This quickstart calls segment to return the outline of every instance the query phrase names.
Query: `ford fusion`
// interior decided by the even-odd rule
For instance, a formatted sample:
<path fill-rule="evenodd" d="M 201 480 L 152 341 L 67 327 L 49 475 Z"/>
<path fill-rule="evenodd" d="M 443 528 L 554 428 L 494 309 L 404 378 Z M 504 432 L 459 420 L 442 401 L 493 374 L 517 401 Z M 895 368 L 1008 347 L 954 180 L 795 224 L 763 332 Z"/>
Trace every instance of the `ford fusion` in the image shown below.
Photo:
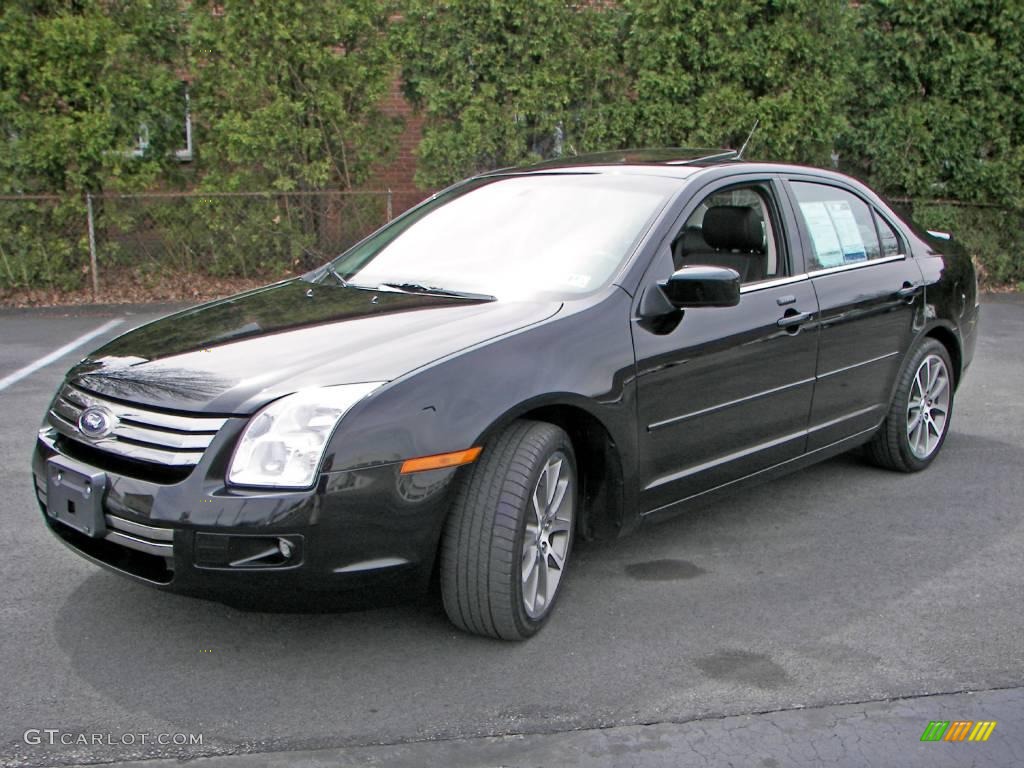
<path fill-rule="evenodd" d="M 44 417 L 33 459 L 35 488 L 45 522 L 62 542 L 93 562 L 160 588 L 217 599 L 230 595 L 411 595 L 438 581 L 445 610 L 455 625 L 469 632 L 507 639 L 527 638 L 547 622 L 568 573 L 576 539 L 618 536 L 731 490 L 861 446 L 869 460 L 896 471 L 917 472 L 932 463 L 948 434 L 955 392 L 974 351 L 978 310 L 974 269 L 947 235 L 912 228 L 865 185 L 830 171 L 661 150 L 609 154 L 484 174 L 437 193 L 331 262 L 301 277 L 189 309 L 125 333 L 72 367 Z"/>

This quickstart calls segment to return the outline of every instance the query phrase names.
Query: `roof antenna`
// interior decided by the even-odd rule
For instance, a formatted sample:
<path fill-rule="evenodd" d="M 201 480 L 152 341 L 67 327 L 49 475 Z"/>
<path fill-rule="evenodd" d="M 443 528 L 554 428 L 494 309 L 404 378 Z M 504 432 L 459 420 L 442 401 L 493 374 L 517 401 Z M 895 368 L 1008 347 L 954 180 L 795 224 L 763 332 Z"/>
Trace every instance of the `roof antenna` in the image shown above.
<path fill-rule="evenodd" d="M 742 160 L 742 157 L 747 147 L 759 125 L 759 117 L 755 122 L 747 138 L 734 159 L 738 161 Z"/>

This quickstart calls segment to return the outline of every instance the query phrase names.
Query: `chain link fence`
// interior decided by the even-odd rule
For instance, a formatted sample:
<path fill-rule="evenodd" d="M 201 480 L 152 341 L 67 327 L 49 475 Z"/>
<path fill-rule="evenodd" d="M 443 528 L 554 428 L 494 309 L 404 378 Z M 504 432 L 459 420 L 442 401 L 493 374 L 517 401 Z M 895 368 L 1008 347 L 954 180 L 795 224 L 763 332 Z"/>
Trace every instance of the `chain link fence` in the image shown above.
<path fill-rule="evenodd" d="M 187 192 L 88 195 L 83 200 L 49 196 L 0 196 L 0 289 L 44 288 L 68 291 L 91 285 L 94 293 L 107 282 L 115 283 L 128 272 L 137 281 L 203 276 L 274 279 L 307 271 L 341 252 L 425 197 L 425 191 L 372 191 L 236 192 L 213 193 Z"/>
<path fill-rule="evenodd" d="M 63 199 L 55 196 L 38 195 L 0 197 L 0 288 L 26 288 L 47 286 L 67 290 L 82 284 L 89 274 L 87 219 L 84 201 Z"/>

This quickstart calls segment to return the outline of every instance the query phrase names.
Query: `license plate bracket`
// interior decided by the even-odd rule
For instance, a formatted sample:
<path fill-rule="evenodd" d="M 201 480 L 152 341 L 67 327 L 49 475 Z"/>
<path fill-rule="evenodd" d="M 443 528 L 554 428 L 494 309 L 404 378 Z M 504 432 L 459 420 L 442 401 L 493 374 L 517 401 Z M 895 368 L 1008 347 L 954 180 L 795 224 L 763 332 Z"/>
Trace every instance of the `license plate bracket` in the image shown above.
<path fill-rule="evenodd" d="M 106 527 L 103 500 L 107 485 L 106 473 L 62 456 L 53 456 L 47 462 L 47 513 L 54 519 L 90 537 L 101 538 L 106 535 Z"/>

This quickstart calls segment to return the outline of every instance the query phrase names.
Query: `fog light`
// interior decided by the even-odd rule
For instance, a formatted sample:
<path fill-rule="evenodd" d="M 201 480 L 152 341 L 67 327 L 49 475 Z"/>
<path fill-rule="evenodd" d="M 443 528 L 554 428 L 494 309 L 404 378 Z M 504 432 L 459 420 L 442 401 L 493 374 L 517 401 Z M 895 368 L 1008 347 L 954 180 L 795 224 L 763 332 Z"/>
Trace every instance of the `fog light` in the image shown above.
<path fill-rule="evenodd" d="M 246 569 L 258 568 L 265 569 L 293 567 L 302 563 L 302 535 L 272 536 L 218 534 L 201 532 L 196 534 L 194 557 L 196 566 L 201 568 Z"/>

